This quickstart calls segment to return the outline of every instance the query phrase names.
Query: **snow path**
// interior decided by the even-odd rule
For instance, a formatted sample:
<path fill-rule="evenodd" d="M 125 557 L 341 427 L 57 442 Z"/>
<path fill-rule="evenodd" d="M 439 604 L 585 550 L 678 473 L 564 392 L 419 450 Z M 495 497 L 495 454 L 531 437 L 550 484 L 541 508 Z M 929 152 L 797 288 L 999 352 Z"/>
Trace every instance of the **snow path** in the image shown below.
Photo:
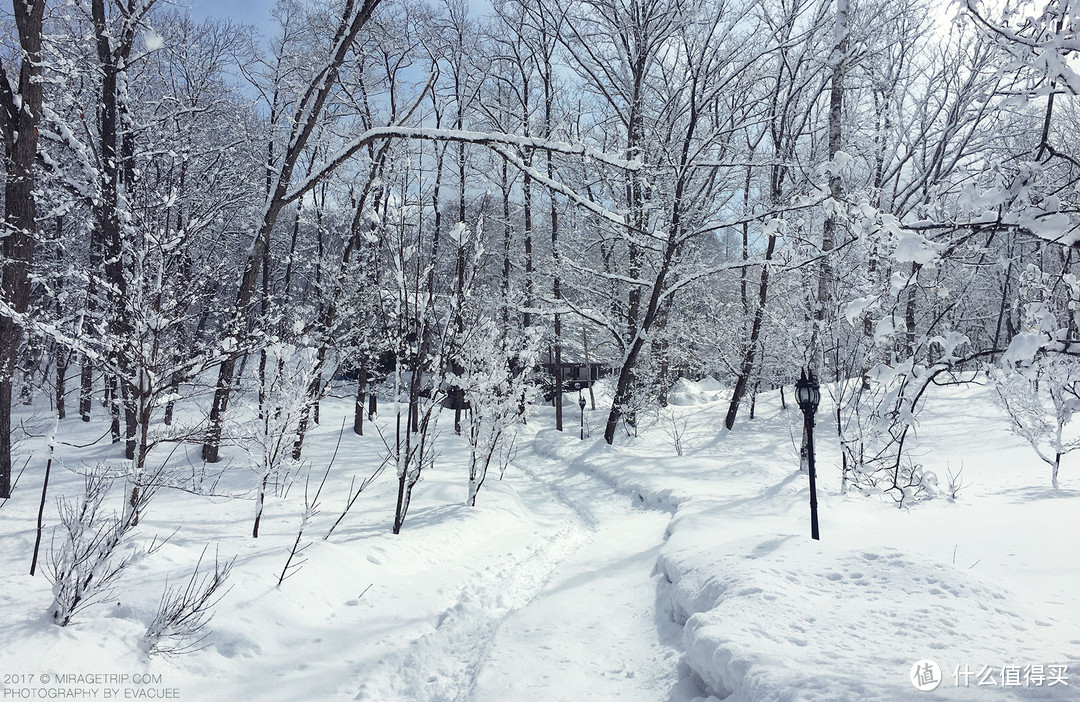
<path fill-rule="evenodd" d="M 671 514 L 642 509 L 598 479 L 534 448 L 521 453 L 508 473 L 521 502 L 536 522 L 535 540 L 520 553 L 506 553 L 478 571 L 439 620 L 434 631 L 380 662 L 383 670 L 366 678 L 356 700 L 463 701 L 617 699 L 666 700 L 677 682 L 678 651 L 675 647 L 682 629 L 658 615 L 656 562 Z"/>
<path fill-rule="evenodd" d="M 677 680 L 678 651 L 674 648 L 682 629 L 658 615 L 656 565 L 670 514 L 636 507 L 590 475 L 541 459 L 533 476 L 546 480 L 594 529 L 588 541 L 556 567 L 540 592 L 525 606 L 507 615 L 500 625 L 473 686 L 473 702 L 519 701 L 556 702 L 560 700 L 666 700 Z"/>

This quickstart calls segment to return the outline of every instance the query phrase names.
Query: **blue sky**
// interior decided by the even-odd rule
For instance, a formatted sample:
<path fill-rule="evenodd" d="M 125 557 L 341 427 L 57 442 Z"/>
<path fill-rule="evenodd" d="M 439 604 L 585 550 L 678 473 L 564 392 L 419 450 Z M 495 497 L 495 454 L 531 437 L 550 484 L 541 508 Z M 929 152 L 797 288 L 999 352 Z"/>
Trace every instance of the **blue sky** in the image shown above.
<path fill-rule="evenodd" d="M 192 16 L 197 19 L 212 18 L 228 18 L 241 23 L 257 25 L 266 34 L 272 25 L 271 12 L 275 4 L 275 0 L 185 0 L 180 1 L 184 4 L 190 5 Z"/>

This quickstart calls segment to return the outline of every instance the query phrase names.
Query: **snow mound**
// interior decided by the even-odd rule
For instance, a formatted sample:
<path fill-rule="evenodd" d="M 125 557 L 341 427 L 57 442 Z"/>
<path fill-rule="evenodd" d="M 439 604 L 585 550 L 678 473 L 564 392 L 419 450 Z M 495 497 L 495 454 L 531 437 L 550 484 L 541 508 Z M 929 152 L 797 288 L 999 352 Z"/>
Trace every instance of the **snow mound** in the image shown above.
<path fill-rule="evenodd" d="M 791 700 L 818 702 L 908 700 L 919 694 L 908 677 L 914 662 L 929 658 L 939 665 L 942 679 L 933 699 L 969 700 L 987 692 L 978 685 L 979 675 L 988 666 L 998 686 L 994 699 L 1071 699 L 1070 687 L 1015 687 L 1015 697 L 1002 684 L 1002 666 L 1068 664 L 1061 652 L 1037 646 L 1046 636 L 1037 629 L 1048 625 L 1027 615 L 1023 606 L 1008 591 L 981 583 L 963 571 L 940 563 L 922 563 L 895 549 L 851 550 L 810 543 L 795 535 L 749 537 L 700 549 L 700 530 L 684 523 L 663 551 L 658 564 L 671 583 L 671 615 L 684 625 L 685 662 L 712 692 L 728 702 Z M 704 527 L 712 520 L 701 519 L 693 526 Z"/>
<path fill-rule="evenodd" d="M 668 393 L 668 402 L 673 405 L 685 406 L 703 404 L 717 401 L 725 391 L 724 386 L 710 376 L 698 381 L 692 381 L 685 378 L 677 379 Z"/>

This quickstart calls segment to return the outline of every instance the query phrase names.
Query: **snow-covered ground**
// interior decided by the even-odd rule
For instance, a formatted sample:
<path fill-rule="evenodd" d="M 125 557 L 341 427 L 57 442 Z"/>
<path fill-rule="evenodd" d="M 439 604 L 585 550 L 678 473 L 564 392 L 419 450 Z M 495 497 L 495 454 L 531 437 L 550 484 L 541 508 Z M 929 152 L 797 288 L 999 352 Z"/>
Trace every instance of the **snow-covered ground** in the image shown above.
<path fill-rule="evenodd" d="M 742 418 L 731 433 L 722 430 L 725 391 L 716 384 L 679 383 L 676 415 L 687 420 L 679 457 L 661 421 L 645 418 L 641 434 L 608 447 L 598 439 L 603 410 L 585 412 L 595 437 L 579 442 L 575 431 L 555 432 L 550 408 L 540 408 L 520 434 L 518 453 L 502 479 L 489 477 L 474 509 L 463 506 L 467 488 L 464 445 L 443 422 L 436 465 L 423 478 L 401 535 L 390 534 L 397 484 L 390 470 L 365 491 L 328 541 L 321 538 L 341 513 L 351 478 L 367 476 L 379 464 L 382 442 L 371 427 L 364 438 L 340 430 L 353 402 L 329 398 L 305 449 L 315 484 L 337 450 L 318 513 L 303 535 L 302 568 L 275 587 L 297 533 L 305 497 L 302 475 L 285 497 L 268 499 L 259 539 L 251 538 L 255 475 L 242 451 L 227 451 L 214 498 L 171 489 L 155 496 L 128 549 L 172 535 L 163 547 L 134 561 L 107 599 L 80 613 L 63 629 L 48 619 L 52 588 L 43 574 L 28 576 L 44 462 L 43 439 L 30 439 L 20 448 L 31 459 L 14 498 L 0 508 L 0 666 L 4 699 L 119 698 L 206 700 L 625 700 L 686 702 L 713 697 L 732 700 L 1080 699 L 1080 552 L 1075 548 L 1080 479 L 1065 459 L 1061 490 L 1050 491 L 1048 470 L 1008 428 L 983 388 L 940 389 L 920 418 L 918 460 L 941 475 L 963 466 L 966 487 L 955 502 L 941 497 L 902 511 L 875 497 L 840 495 L 837 452 L 825 426 L 818 428 L 821 542 L 809 540 L 808 482 L 797 466 L 798 410 L 780 408 L 778 395 L 760 396 L 756 420 Z M 206 544 L 224 560 L 236 557 L 230 589 L 217 607 L 206 649 L 175 658 L 145 657 L 142 639 L 164 589 L 188 578 Z M 83 484 L 78 471 L 103 459 L 119 461 L 117 447 L 101 442 L 85 448 L 60 444 L 45 514 L 48 527 L 57 524 L 56 495 L 77 495 Z M 934 692 L 920 693 L 909 680 L 913 664 L 927 658 L 937 663 L 943 680 Z M 92 443 L 107 425 L 61 421 L 58 437 L 70 444 Z M 170 460 L 198 477 L 203 468 L 196 444 L 181 444 Z M 26 426 L 44 434 L 47 410 L 22 415 Z"/>

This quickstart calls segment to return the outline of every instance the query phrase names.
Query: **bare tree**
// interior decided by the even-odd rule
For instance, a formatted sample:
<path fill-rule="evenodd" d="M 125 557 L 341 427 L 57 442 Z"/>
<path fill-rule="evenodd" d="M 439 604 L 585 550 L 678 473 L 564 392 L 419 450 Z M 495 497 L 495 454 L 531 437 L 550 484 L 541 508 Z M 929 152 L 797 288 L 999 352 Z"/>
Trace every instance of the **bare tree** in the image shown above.
<path fill-rule="evenodd" d="M 345 0 L 340 12 L 327 54 L 312 72 L 312 76 L 302 90 L 289 127 L 284 154 L 267 165 L 271 183 L 266 202 L 239 286 L 235 303 L 225 334 L 234 339 L 242 339 L 259 277 L 269 246 L 269 238 L 281 211 L 288 201 L 286 197 L 291 186 L 293 171 L 316 129 L 327 101 L 338 79 L 340 69 L 362 30 L 371 18 L 381 0 Z M 201 451 L 205 461 L 218 462 L 224 414 L 233 388 L 233 378 L 238 357 L 231 354 L 220 366 L 213 403 L 211 407 L 208 432 Z"/>

